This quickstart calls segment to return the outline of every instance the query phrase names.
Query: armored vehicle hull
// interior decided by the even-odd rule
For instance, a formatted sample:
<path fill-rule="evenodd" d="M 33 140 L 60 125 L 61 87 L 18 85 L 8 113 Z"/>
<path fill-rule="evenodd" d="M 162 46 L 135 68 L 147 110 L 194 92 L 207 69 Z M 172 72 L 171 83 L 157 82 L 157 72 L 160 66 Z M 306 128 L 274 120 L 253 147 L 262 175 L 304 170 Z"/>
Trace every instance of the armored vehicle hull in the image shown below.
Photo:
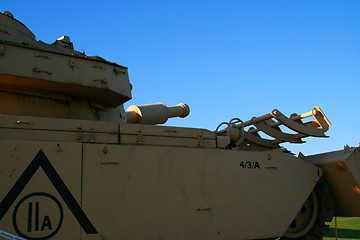
<path fill-rule="evenodd" d="M 186 103 L 168 107 L 161 103 L 131 106 L 125 111 L 122 104 L 131 98 L 131 86 L 126 68 L 98 57 L 90 57 L 75 51 L 69 37 L 63 36 L 50 45 L 36 40 L 34 35 L 8 11 L 0 14 L 0 99 L 7 103 L 0 105 L 0 236 L 15 239 L 66 239 L 70 240 L 119 239 L 139 240 L 206 239 L 264 239 L 273 238 L 305 240 L 321 239 L 327 229 L 325 222 L 331 220 L 334 214 L 359 216 L 359 209 L 336 205 L 334 213 L 334 204 L 349 205 L 358 201 L 359 185 L 358 150 L 351 150 L 346 157 L 337 159 L 325 156 L 295 156 L 279 145 L 284 142 L 301 143 L 306 136 L 326 137 L 325 133 L 331 124 L 318 106 L 308 113 L 287 117 L 275 109 L 269 113 L 244 122 L 237 118 L 221 123 L 214 132 L 204 129 L 161 126 L 155 125 L 165 123 L 169 117 L 185 117 L 191 112 Z M 355 201 L 350 201 L 340 196 L 342 187 Z M 307 123 L 302 121 L 309 118 L 315 118 Z M 284 128 L 290 129 L 292 133 L 283 132 Z M 270 138 L 263 138 L 262 134 L 267 134 Z M 344 176 L 348 181 L 339 180 Z M 338 172 L 333 172 L 334 165 Z"/>
<path fill-rule="evenodd" d="M 321 170 L 305 161 L 280 152 L 263 152 L 229 151 L 225 149 L 216 149 L 215 135 L 206 130 L 100 122 L 22 117 L 2 116 L 1 121 L 0 135 L 13 137 L 1 137 L 2 168 L 1 180 L 1 216 L 0 228 L 27 238 L 45 238 L 52 234 L 54 239 L 96 239 L 100 238 L 113 239 L 254 239 L 283 236 L 301 207 L 312 191 L 321 176 Z M 139 128 L 143 131 L 142 142 L 138 143 Z M 199 146 L 198 139 L 200 135 L 204 137 L 203 147 Z M 43 124 L 49 121 L 53 123 L 47 130 Z M 158 132 L 148 137 L 146 132 Z M 184 135 L 188 135 L 188 139 L 181 141 Z M 282 188 L 281 192 L 274 192 L 278 188 Z M 165 139 L 172 139 L 173 144 Z M 87 138 L 92 134 L 92 139 Z"/>

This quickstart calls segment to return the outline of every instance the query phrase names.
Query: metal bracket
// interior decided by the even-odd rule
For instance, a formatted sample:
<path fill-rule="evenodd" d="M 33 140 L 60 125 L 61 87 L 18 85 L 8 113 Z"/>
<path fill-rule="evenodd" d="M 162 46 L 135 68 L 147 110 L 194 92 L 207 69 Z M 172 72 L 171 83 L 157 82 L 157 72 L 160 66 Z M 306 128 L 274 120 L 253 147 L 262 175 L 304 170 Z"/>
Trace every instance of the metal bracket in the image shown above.
<path fill-rule="evenodd" d="M 273 149 L 281 147 L 277 144 L 284 142 L 297 143 L 304 143 L 303 138 L 311 136 L 316 137 L 327 137 L 325 134 L 331 124 L 319 107 L 314 107 L 312 111 L 299 115 L 293 114 L 289 117 L 287 117 L 278 110 L 276 109 L 269 113 L 259 117 L 255 117 L 248 121 L 244 122 L 239 120 L 235 122 L 231 119 L 228 123 L 224 122 L 216 128 L 215 133 L 218 136 L 229 136 L 233 147 L 238 147 L 242 145 L 243 141 L 239 141 L 241 137 L 245 139 L 245 144 L 249 146 L 254 146 L 253 150 L 257 149 L 262 151 L 266 148 Z M 282 126 L 297 133 L 285 133 L 280 127 Z M 314 117 L 316 121 L 304 122 L 301 120 L 309 117 Z M 275 139 L 267 139 L 262 137 L 262 133 Z M 218 130 L 221 125 L 228 125 L 224 130 Z M 234 129 L 239 129 L 243 131 L 234 131 Z"/>
<path fill-rule="evenodd" d="M 0 28 L 0 32 L 1 32 L 7 35 L 12 35 L 10 33 L 5 30 L 1 29 Z"/>
<path fill-rule="evenodd" d="M 46 73 L 50 75 L 53 73 L 51 72 L 46 70 L 42 70 L 35 67 L 34 69 L 33 67 L 33 71 L 39 73 Z"/>
<path fill-rule="evenodd" d="M 106 79 L 95 79 L 91 81 L 95 82 L 99 82 L 101 85 L 107 85 L 108 83 Z"/>
<path fill-rule="evenodd" d="M 51 59 L 47 56 L 45 55 L 34 54 L 35 57 L 40 58 L 49 59 L 47 60 Z"/>
<path fill-rule="evenodd" d="M 16 124 L 21 124 L 32 125 L 32 122 L 28 121 L 25 121 L 19 120 L 14 123 Z"/>
<path fill-rule="evenodd" d="M 266 123 L 271 120 L 266 120 L 264 121 L 258 122 L 252 124 L 258 129 L 272 137 L 279 140 L 288 142 L 293 143 L 302 143 L 304 142 L 300 139 L 297 139 L 295 134 L 291 134 L 282 132 L 278 127 L 272 127 Z"/>
<path fill-rule="evenodd" d="M 211 210 L 211 207 L 209 206 L 196 206 L 194 209 L 198 211 L 206 211 Z"/>
<path fill-rule="evenodd" d="M 113 70 L 116 76 L 119 74 L 125 74 L 125 71 L 120 70 L 116 68 L 113 69 Z"/>
<path fill-rule="evenodd" d="M 323 129 L 319 129 L 308 127 L 304 125 L 298 123 L 288 118 L 279 111 L 276 109 L 274 109 L 270 114 L 284 125 L 290 129 L 297 132 L 310 136 L 321 137 L 326 137 L 325 133 L 324 135 L 325 130 Z"/>
<path fill-rule="evenodd" d="M 102 66 L 96 65 L 91 67 L 99 69 L 103 70 L 107 70 L 105 69 L 107 68 Z"/>

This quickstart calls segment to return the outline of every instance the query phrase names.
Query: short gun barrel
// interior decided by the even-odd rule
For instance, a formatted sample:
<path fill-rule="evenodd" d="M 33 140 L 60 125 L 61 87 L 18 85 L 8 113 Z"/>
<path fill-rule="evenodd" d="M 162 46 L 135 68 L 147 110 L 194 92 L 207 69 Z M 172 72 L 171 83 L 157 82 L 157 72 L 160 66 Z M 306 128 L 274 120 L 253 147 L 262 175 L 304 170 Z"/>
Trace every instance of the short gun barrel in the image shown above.
<path fill-rule="evenodd" d="M 169 118 L 178 117 L 184 118 L 184 117 L 188 116 L 190 112 L 190 108 L 187 104 L 181 103 L 175 106 L 168 107 L 162 103 L 154 103 L 156 104 L 136 105 L 129 106 L 126 112 L 127 123 L 132 123 L 147 124 L 152 125 L 165 123 Z"/>

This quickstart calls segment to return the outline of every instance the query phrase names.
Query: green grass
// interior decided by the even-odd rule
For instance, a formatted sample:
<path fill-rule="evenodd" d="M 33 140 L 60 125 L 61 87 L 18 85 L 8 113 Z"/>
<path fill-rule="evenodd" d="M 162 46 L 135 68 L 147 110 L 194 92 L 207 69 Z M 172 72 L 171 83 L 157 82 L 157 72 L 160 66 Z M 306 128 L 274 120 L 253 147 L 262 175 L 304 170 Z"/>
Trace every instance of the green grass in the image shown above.
<path fill-rule="evenodd" d="M 349 218 L 343 217 L 337 217 L 337 224 L 338 240 L 356 240 L 360 239 L 360 217 Z M 329 223 L 330 227 L 329 231 L 324 238 L 324 240 L 334 240 L 336 239 L 335 226 L 335 221 L 333 218 L 333 222 Z"/>

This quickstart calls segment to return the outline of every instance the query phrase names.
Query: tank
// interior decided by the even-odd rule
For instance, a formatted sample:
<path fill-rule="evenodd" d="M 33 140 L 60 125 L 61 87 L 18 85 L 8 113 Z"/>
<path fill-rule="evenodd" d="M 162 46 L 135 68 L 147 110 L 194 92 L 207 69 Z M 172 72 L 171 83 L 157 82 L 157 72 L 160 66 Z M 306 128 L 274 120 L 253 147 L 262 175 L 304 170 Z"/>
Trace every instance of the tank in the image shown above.
<path fill-rule="evenodd" d="M 161 125 L 173 117 L 187 117 L 191 110 L 184 102 L 172 107 L 161 103 L 130 106 L 126 111 L 123 104 L 132 98 L 127 68 L 97 56 L 88 56 L 75 50 L 69 36 L 60 37 L 51 44 L 36 40 L 35 35 L 9 12 L 5 11 L 0 16 L 0 98 L 3 103 L 0 107 L 0 237 L 7 239 L 32 239 L 105 240 L 126 239 L 130 240 L 221 239 L 321 239 L 328 229 L 326 222 L 336 215 L 347 216 L 360 216 L 359 204 L 360 158 L 358 148 L 347 148 L 342 151 L 311 156 L 295 156 L 288 150 L 281 147 L 281 142 L 302 143 L 306 137 L 327 137 L 325 133 L 331 124 L 319 106 L 304 114 L 292 114 L 288 117 L 276 109 L 266 114 L 244 122 L 237 118 L 219 124 L 214 132 L 206 129 L 177 127 Z"/>

